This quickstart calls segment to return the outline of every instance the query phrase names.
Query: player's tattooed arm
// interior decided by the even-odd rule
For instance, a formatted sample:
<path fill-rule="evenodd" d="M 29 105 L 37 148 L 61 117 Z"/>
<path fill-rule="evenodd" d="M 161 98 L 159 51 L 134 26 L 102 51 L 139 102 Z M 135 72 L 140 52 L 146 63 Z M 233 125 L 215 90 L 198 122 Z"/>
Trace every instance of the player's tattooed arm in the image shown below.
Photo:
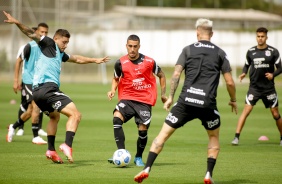
<path fill-rule="evenodd" d="M 6 17 L 8 19 L 3 21 L 6 23 L 12 24 L 16 24 L 17 26 L 25 35 L 34 40 L 37 42 L 39 42 L 40 38 L 40 36 L 36 34 L 34 30 L 21 23 L 21 22 L 12 16 L 8 13 L 4 11 L 3 12 Z"/>
<path fill-rule="evenodd" d="M 180 65 L 176 65 L 175 68 L 173 75 L 171 79 L 170 95 L 172 97 L 174 97 L 175 92 L 178 86 L 180 78 L 180 76 L 183 70 L 183 67 Z"/>

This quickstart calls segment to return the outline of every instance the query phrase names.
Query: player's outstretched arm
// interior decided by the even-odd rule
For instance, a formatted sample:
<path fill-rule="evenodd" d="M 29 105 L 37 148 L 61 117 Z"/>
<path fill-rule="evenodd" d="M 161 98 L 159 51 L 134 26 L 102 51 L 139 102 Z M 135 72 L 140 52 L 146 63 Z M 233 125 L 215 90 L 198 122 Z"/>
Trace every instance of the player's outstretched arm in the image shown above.
<path fill-rule="evenodd" d="M 102 58 L 92 58 L 79 55 L 71 55 L 68 61 L 66 62 L 71 62 L 79 64 L 83 64 L 94 63 L 98 64 L 107 62 L 111 59 L 107 56 Z"/>
<path fill-rule="evenodd" d="M 34 31 L 34 30 L 24 25 L 19 21 L 13 17 L 8 13 L 4 11 L 3 12 L 6 17 L 8 19 L 3 21 L 6 23 L 12 24 L 16 24 L 17 26 L 25 35 L 34 40 L 37 42 L 41 41 L 40 40 L 40 35 L 37 35 Z"/>

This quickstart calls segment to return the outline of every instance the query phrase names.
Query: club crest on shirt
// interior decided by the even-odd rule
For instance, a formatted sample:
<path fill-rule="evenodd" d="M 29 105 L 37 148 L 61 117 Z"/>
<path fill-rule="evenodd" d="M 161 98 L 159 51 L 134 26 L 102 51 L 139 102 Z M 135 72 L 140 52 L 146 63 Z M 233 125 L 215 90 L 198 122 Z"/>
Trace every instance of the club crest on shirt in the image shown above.
<path fill-rule="evenodd" d="M 249 94 L 247 98 L 248 98 L 248 100 L 252 101 L 254 97 L 254 95 L 250 94 Z"/>
<path fill-rule="evenodd" d="M 267 56 L 271 56 L 271 52 L 268 50 L 266 51 L 265 52 L 266 57 Z"/>

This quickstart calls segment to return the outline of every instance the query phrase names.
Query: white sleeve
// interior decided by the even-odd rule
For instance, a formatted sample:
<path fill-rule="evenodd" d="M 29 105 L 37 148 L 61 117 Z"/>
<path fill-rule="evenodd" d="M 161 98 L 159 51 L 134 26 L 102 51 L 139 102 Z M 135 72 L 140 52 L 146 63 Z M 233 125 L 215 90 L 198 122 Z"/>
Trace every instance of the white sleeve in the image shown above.
<path fill-rule="evenodd" d="M 20 56 L 21 57 L 23 61 L 24 59 L 24 53 L 23 52 L 26 45 L 22 45 L 19 49 L 17 54 L 17 58 L 16 58 L 17 60 Z"/>

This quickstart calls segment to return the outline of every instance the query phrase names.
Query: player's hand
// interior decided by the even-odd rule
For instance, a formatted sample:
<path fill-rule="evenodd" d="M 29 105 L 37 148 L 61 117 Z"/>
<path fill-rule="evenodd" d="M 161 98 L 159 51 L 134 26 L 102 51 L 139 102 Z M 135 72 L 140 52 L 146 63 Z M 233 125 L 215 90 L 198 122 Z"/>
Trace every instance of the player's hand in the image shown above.
<path fill-rule="evenodd" d="M 230 101 L 229 104 L 230 105 L 232 109 L 231 109 L 233 113 L 234 111 L 236 115 L 238 111 L 237 104 L 238 103 Z"/>
<path fill-rule="evenodd" d="M 109 91 L 107 94 L 107 95 L 110 101 L 111 100 L 113 100 L 111 99 L 115 96 L 115 92 L 113 91 Z"/>
<path fill-rule="evenodd" d="M 246 74 L 244 73 L 242 73 L 239 77 L 241 83 L 244 78 Z"/>
<path fill-rule="evenodd" d="M 97 64 L 98 64 L 107 62 L 111 59 L 107 56 L 103 58 L 97 58 L 95 62 Z"/>
<path fill-rule="evenodd" d="M 17 91 L 20 91 L 22 89 L 21 85 L 16 82 L 14 82 L 13 87 L 14 92 L 17 94 Z"/>
<path fill-rule="evenodd" d="M 169 98 L 167 98 L 166 102 L 164 104 L 163 108 L 167 111 L 169 111 L 171 104 L 172 106 L 173 100 L 170 96 Z"/>
<path fill-rule="evenodd" d="M 3 21 L 6 23 L 13 24 L 15 23 L 18 23 L 18 20 L 13 17 L 8 13 L 4 11 L 3 12 L 4 14 L 7 18 L 8 19 Z"/>
<path fill-rule="evenodd" d="M 265 77 L 269 80 L 272 80 L 273 78 L 273 74 L 271 73 L 265 73 Z"/>
<path fill-rule="evenodd" d="M 164 95 L 161 96 L 162 103 L 165 103 L 167 101 L 167 97 Z"/>

